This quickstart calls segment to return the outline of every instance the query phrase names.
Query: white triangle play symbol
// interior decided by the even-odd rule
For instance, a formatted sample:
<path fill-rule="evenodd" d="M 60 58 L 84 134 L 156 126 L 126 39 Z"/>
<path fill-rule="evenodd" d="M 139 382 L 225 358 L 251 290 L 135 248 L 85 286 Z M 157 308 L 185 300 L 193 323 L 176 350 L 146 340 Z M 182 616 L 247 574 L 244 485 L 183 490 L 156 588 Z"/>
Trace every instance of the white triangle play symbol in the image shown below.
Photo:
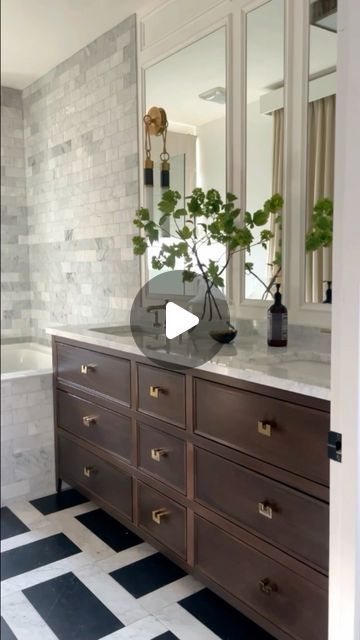
<path fill-rule="evenodd" d="M 173 302 L 168 302 L 165 309 L 166 331 L 166 336 L 168 339 L 172 339 L 194 327 L 199 323 L 199 318 L 195 315 L 189 312 Z"/>

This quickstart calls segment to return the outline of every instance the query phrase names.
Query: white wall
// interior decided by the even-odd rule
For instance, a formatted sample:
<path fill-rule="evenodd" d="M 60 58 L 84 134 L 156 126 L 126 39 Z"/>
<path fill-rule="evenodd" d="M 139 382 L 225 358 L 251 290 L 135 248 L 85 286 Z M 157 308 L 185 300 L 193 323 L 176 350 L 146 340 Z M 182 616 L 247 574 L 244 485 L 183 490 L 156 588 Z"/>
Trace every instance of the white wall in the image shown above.
<path fill-rule="evenodd" d="M 206 191 L 212 188 L 216 188 L 224 198 L 226 194 L 226 121 L 224 117 L 197 127 L 197 186 L 202 188 Z"/>
<path fill-rule="evenodd" d="M 263 204 L 272 194 L 272 164 L 273 142 L 273 120 L 271 115 L 265 115 L 260 112 L 260 102 L 258 100 L 247 105 L 247 165 L 246 188 L 246 209 L 252 213 L 261 208 Z M 258 276 L 267 281 L 267 270 L 268 252 L 258 245 L 251 252 L 246 259 L 254 264 L 254 269 Z M 262 297 L 264 289 L 253 276 L 248 275 L 246 279 L 246 298 L 258 299 Z M 259 230 L 255 229 L 254 239 L 255 243 L 259 237 Z"/>
<path fill-rule="evenodd" d="M 332 335 L 332 399 L 331 428 L 343 434 L 343 463 L 330 462 L 330 595 L 329 640 L 359 640 L 360 636 L 360 303 L 360 223 L 357 204 L 360 200 L 359 168 L 360 164 L 360 137 L 359 118 L 360 108 L 359 43 L 360 7 L 358 0 L 340 0 L 338 20 L 339 53 L 338 58 L 337 116 L 334 216 L 333 276 Z"/>

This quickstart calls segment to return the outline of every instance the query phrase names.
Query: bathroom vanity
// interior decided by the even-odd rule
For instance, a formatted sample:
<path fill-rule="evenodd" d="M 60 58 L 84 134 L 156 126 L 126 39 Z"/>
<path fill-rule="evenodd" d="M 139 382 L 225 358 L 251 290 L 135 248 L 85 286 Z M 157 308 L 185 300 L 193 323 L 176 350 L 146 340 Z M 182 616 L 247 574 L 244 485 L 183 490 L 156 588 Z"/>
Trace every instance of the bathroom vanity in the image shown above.
<path fill-rule="evenodd" d="M 176 370 L 169 362 L 155 364 L 124 344 L 114 348 L 114 342 L 78 335 L 77 339 L 53 329 L 56 461 L 59 490 L 63 479 L 158 549 L 280 640 L 325 640 L 327 633 L 329 510 L 329 461 L 327 455 L 330 400 L 242 379 L 238 375 L 205 369 Z"/>

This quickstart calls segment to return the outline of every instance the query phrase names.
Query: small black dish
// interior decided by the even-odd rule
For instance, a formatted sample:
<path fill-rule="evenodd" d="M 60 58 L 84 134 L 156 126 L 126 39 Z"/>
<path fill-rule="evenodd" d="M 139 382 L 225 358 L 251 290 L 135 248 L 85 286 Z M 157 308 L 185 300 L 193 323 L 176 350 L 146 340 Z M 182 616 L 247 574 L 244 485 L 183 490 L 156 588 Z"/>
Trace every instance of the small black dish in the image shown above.
<path fill-rule="evenodd" d="M 237 334 L 237 330 L 231 325 L 227 326 L 229 327 L 223 329 L 215 330 L 209 332 L 211 337 L 218 342 L 224 344 L 228 344 L 233 341 Z"/>

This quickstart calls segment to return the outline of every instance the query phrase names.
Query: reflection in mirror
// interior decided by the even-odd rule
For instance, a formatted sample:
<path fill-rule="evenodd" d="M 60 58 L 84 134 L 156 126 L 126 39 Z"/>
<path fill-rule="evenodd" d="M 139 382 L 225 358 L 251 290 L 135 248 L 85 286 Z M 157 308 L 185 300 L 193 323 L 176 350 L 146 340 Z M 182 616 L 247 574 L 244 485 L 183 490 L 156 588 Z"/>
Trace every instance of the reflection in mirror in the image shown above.
<path fill-rule="evenodd" d="M 337 0 L 310 0 L 310 24 L 308 105 L 308 135 L 306 232 L 313 230 L 313 207 L 323 198 L 333 200 L 334 178 L 335 114 L 336 96 L 337 30 Z M 326 300 L 325 290 L 332 279 L 332 250 L 331 246 L 323 246 L 315 251 L 307 251 L 305 263 L 306 267 L 305 278 L 305 301 L 309 303 L 318 303 Z M 315 226 L 313 241 L 315 247 L 325 243 Z"/>
<path fill-rule="evenodd" d="M 190 195 L 195 186 L 206 190 L 216 188 L 224 198 L 226 191 L 226 37 L 225 28 L 221 28 L 147 69 L 145 75 L 146 112 L 154 105 L 164 108 L 168 117 L 167 148 L 170 155 L 170 189 L 179 191 L 182 197 Z M 151 191 L 153 215 L 155 220 L 159 220 L 160 214 L 157 206 L 163 191 L 160 186 L 160 154 L 163 150 L 161 137 L 151 136 L 151 155 L 154 162 L 154 186 Z M 180 239 L 176 235 L 176 228 L 169 227 L 164 235 L 146 256 L 148 272 L 147 277 L 158 275 L 151 267 L 152 256 L 157 254 L 165 236 L 168 244 Z M 220 246 L 212 245 L 202 249 L 204 257 L 225 262 L 224 248 Z M 194 295 L 195 283 L 187 283 L 179 294 Z M 175 269 L 183 269 L 183 261 L 178 259 Z M 152 291 L 150 281 L 150 294 L 163 293 Z M 178 206 L 185 206 L 183 200 Z"/>
<path fill-rule="evenodd" d="M 284 103 L 284 0 L 270 0 L 247 14 L 247 109 L 246 142 L 247 151 L 246 160 L 246 211 L 255 211 L 261 208 L 264 202 L 274 193 L 283 194 Z M 247 254 L 246 262 L 252 264 L 252 273 L 247 272 L 245 283 L 245 298 L 260 299 L 267 297 L 266 288 L 276 274 L 280 277 L 279 269 L 281 265 L 272 263 L 280 261 L 281 241 L 281 224 L 275 222 L 276 216 L 270 216 L 268 228 L 275 234 L 266 251 L 260 244 L 251 250 L 251 254 Z M 260 236 L 260 230 L 254 229 L 255 242 Z"/>

